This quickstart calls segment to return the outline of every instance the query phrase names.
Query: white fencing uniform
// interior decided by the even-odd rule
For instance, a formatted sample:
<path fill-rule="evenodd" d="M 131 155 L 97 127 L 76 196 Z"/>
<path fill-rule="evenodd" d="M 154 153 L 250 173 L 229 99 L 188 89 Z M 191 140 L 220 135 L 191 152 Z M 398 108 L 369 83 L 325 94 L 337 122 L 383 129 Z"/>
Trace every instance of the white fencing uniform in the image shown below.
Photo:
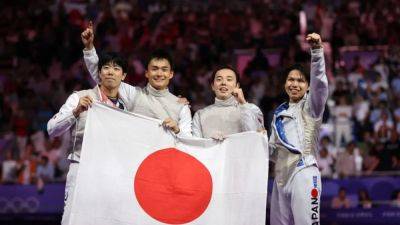
<path fill-rule="evenodd" d="M 270 224 L 277 225 L 287 225 L 291 224 L 300 225 L 314 225 L 319 224 L 320 195 L 322 190 L 320 173 L 317 166 L 317 159 L 318 134 L 322 119 L 323 113 L 328 96 L 328 83 L 325 70 L 325 63 L 322 49 L 311 49 L 311 60 L 310 91 L 298 103 L 285 103 L 279 106 L 275 111 L 272 125 L 272 132 L 269 143 L 270 150 L 272 154 L 270 158 L 275 162 L 275 177 L 271 201 Z"/>
<path fill-rule="evenodd" d="M 263 115 L 260 109 L 256 105 L 249 103 L 239 104 L 233 96 L 226 100 L 215 99 L 215 103 L 197 111 L 194 116 L 193 121 L 193 136 L 205 138 L 214 137 L 220 135 L 226 135 L 248 131 L 256 131 L 261 128 L 263 128 Z"/>
<path fill-rule="evenodd" d="M 55 137 L 60 136 L 66 132 L 71 131 L 71 150 L 68 158 L 70 162 L 69 169 L 67 176 L 66 182 L 64 204 L 64 210 L 61 225 L 68 225 L 70 217 L 72 198 L 75 187 L 76 178 L 79 165 L 80 156 L 84 132 L 87 113 L 87 111 L 82 112 L 76 119 L 72 112 L 78 105 L 80 97 L 89 96 L 93 99 L 107 104 L 120 109 L 125 109 L 130 106 L 121 99 L 118 98 L 116 105 L 112 102 L 103 94 L 98 86 L 92 89 L 79 91 L 74 93 L 69 96 L 65 104 L 60 109 L 58 113 L 50 119 L 47 125 L 48 133 L 50 137 Z"/>

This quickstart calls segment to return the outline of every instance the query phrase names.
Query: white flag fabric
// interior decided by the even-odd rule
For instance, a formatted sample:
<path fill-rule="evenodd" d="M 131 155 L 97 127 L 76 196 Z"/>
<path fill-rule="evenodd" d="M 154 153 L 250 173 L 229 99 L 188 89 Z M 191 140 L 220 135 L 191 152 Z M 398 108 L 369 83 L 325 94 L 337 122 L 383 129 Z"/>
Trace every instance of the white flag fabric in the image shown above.
<path fill-rule="evenodd" d="M 72 225 L 141 225 L 174 224 L 219 225 L 264 225 L 266 213 L 268 166 L 267 141 L 261 133 L 249 132 L 231 135 L 221 142 L 209 139 L 176 137 L 162 127 L 160 121 L 112 109 L 104 105 L 95 103 L 88 113 L 75 191 L 73 195 L 70 220 Z"/>

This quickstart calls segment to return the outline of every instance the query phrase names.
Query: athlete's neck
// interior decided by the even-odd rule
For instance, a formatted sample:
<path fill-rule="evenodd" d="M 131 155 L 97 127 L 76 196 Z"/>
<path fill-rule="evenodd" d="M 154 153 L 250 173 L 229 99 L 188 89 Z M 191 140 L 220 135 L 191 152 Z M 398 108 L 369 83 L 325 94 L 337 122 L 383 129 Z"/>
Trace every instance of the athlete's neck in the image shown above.
<path fill-rule="evenodd" d="M 110 89 L 106 88 L 106 87 L 102 85 L 101 84 L 100 89 L 107 97 L 116 98 L 118 95 L 118 88 Z"/>

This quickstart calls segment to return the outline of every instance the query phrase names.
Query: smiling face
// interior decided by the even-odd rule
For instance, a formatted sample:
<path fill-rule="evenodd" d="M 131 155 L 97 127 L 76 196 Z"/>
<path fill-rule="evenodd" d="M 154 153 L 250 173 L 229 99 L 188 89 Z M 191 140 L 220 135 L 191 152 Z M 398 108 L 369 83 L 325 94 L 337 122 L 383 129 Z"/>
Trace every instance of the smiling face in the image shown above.
<path fill-rule="evenodd" d="M 305 94 L 308 88 L 308 83 L 304 75 L 298 70 L 291 70 L 288 75 L 286 79 L 285 86 L 285 90 L 289 97 L 290 102 L 294 102 L 295 103 L 301 100 Z"/>
<path fill-rule="evenodd" d="M 117 88 L 119 88 L 120 83 L 125 79 L 126 75 L 123 71 L 122 67 L 118 65 L 115 62 L 111 61 L 102 66 L 100 71 L 101 85 L 110 90 Z"/>
<path fill-rule="evenodd" d="M 218 71 L 217 71 L 214 78 L 212 85 L 211 85 L 214 92 L 217 98 L 221 100 L 225 100 L 231 97 L 233 91 L 237 86 L 238 85 L 236 76 L 234 71 L 233 71 L 229 69 L 222 69 Z"/>
<path fill-rule="evenodd" d="M 170 80 L 173 76 L 173 72 L 170 64 L 168 60 L 166 59 L 153 58 L 149 63 L 145 75 L 148 80 L 148 81 L 152 87 L 158 90 L 162 90 L 167 88 Z"/>

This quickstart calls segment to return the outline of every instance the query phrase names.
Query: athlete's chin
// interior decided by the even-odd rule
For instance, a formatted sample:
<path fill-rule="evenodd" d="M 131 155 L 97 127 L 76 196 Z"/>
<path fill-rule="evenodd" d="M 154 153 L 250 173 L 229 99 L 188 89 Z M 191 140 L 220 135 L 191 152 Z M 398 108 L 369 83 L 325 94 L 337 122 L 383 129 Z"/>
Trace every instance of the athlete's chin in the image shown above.
<path fill-rule="evenodd" d="M 161 83 L 155 82 L 150 85 L 154 86 L 152 87 L 158 90 L 160 90 L 165 89 L 165 88 L 167 85 L 163 83 Z"/>
<path fill-rule="evenodd" d="M 217 92 L 216 97 L 221 100 L 225 100 L 231 97 L 232 95 L 228 93 L 218 93 Z"/>
<path fill-rule="evenodd" d="M 298 95 L 293 95 L 289 96 L 291 102 L 297 102 L 301 100 L 302 98 L 302 96 Z"/>

